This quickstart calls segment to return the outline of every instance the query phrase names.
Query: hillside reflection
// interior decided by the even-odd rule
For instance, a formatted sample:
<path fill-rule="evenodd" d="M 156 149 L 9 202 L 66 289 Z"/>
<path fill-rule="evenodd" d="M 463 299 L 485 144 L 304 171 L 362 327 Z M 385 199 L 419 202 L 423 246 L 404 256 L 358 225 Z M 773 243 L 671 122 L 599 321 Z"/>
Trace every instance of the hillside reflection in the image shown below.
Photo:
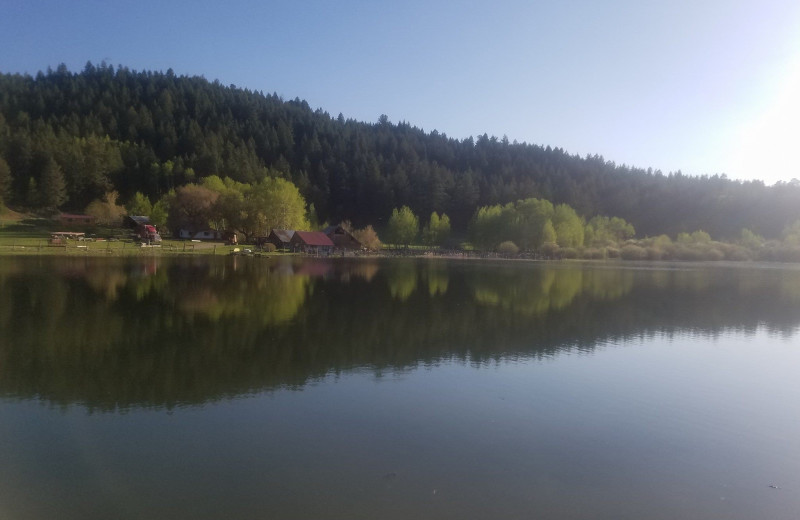
<path fill-rule="evenodd" d="M 173 407 L 284 387 L 298 387 L 327 374 L 364 366 L 379 371 L 455 359 L 478 363 L 505 358 L 553 356 L 564 350 L 592 350 L 598 343 L 649 335 L 694 332 L 716 336 L 730 329 L 754 331 L 760 326 L 790 336 L 800 321 L 800 270 L 725 268 L 622 269 L 614 267 L 503 262 L 496 263 L 398 260 L 217 258 L 133 259 L 15 257 L 0 259 L 0 396 L 44 400 L 57 404 L 81 403 L 94 410 L 111 410 L 134 406 Z"/>

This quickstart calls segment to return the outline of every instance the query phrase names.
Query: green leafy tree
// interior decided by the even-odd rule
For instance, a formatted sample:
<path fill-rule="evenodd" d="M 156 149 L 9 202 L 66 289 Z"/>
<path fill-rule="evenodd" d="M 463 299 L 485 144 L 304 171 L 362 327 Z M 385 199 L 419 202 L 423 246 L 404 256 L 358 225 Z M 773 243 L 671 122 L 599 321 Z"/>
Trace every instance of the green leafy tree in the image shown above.
<path fill-rule="evenodd" d="M 634 236 L 635 232 L 634 227 L 623 219 L 617 217 L 595 216 L 585 225 L 585 243 L 591 246 L 603 246 L 616 244 Z"/>
<path fill-rule="evenodd" d="M 517 243 L 524 249 L 535 249 L 541 247 L 544 243 L 555 240 L 548 240 L 544 233 L 546 225 L 549 221 L 552 228 L 552 220 L 554 213 L 554 207 L 551 202 L 543 199 L 529 198 L 517 202 L 516 207 L 519 217 L 519 230 L 517 238 Z"/>
<path fill-rule="evenodd" d="M 474 216 L 470 225 L 470 232 L 472 241 L 479 249 L 492 249 L 502 240 L 497 237 L 501 231 L 501 217 L 503 210 L 502 206 L 498 205 L 492 206 L 485 206 L 478 208 Z"/>
<path fill-rule="evenodd" d="M 279 178 L 267 178 L 253 187 L 254 197 L 258 202 L 264 214 L 266 229 L 276 228 L 281 229 L 294 229 L 301 230 L 309 228 L 306 211 L 306 202 L 298 189 L 292 182 Z"/>
<path fill-rule="evenodd" d="M 417 217 L 408 206 L 404 206 L 399 209 L 395 208 L 393 211 L 388 223 L 387 233 L 392 243 L 406 246 L 412 243 L 416 239 L 419 228 L 419 223 Z"/>
<path fill-rule="evenodd" d="M 126 206 L 127 211 L 129 215 L 151 216 L 153 210 L 153 206 L 148 197 L 144 195 L 140 192 L 136 192 L 131 198 Z"/>
<path fill-rule="evenodd" d="M 582 220 L 577 214 L 573 208 L 565 204 L 560 204 L 555 207 L 553 219 L 553 224 L 556 234 L 556 242 L 561 247 L 581 247 L 584 242 L 584 226 Z"/>
<path fill-rule="evenodd" d="M 167 223 L 168 222 L 170 203 L 175 198 L 175 192 L 172 191 L 157 201 L 153 206 L 153 208 L 150 214 L 150 220 L 153 225 L 157 227 L 157 229 L 162 230 L 168 229 Z"/>
<path fill-rule="evenodd" d="M 743 228 L 740 233 L 739 243 L 743 246 L 751 250 L 757 250 L 761 248 L 764 243 L 764 238 L 747 228 Z"/>
<path fill-rule="evenodd" d="M 542 245 L 547 244 L 556 244 L 557 236 L 555 229 L 551 220 L 548 219 L 544 224 L 542 230 Z"/>
<path fill-rule="evenodd" d="M 790 247 L 795 247 L 800 246 L 800 220 L 796 220 L 784 228 L 782 233 L 782 237 L 784 244 Z"/>
<path fill-rule="evenodd" d="M 451 232 L 450 219 L 446 214 L 442 214 L 441 217 L 435 212 L 430 215 L 429 223 L 425 225 L 422 232 L 423 242 L 427 245 L 431 246 L 444 244 L 449 237 Z"/>
<path fill-rule="evenodd" d="M 295 185 L 289 181 L 281 178 L 268 177 L 253 185 L 242 183 L 228 179 L 213 179 L 205 184 L 219 191 L 217 200 L 210 218 L 215 218 L 221 227 L 242 233 L 247 241 L 256 236 L 268 234 L 270 229 L 284 229 L 307 230 L 310 226 L 307 217 L 305 200 Z"/>

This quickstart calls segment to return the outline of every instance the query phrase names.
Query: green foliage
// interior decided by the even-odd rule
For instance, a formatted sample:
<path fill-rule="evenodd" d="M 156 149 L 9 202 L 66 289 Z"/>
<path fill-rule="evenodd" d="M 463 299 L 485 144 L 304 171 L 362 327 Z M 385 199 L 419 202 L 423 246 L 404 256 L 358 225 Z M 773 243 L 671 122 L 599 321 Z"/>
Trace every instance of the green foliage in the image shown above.
<path fill-rule="evenodd" d="M 553 224 L 556 234 L 556 242 L 561 247 L 579 247 L 583 245 L 584 241 L 584 228 L 582 220 L 577 214 L 573 208 L 565 204 L 560 204 L 555 207 L 553 218 Z"/>
<path fill-rule="evenodd" d="M 150 222 L 160 230 L 167 229 L 170 205 L 170 201 L 174 199 L 175 193 L 171 192 L 155 203 L 150 214 Z"/>
<path fill-rule="evenodd" d="M 449 237 L 451 232 L 450 219 L 446 214 L 442 214 L 441 217 L 435 212 L 430 215 L 429 223 L 424 226 L 422 233 L 423 243 L 430 246 L 441 245 L 445 243 Z"/>
<path fill-rule="evenodd" d="M 518 227 L 516 241 L 525 249 L 533 249 L 541 247 L 544 243 L 556 241 L 555 232 L 552 222 L 554 214 L 554 205 L 549 201 L 542 199 L 529 198 L 517 202 L 515 206 L 518 216 L 516 220 Z"/>
<path fill-rule="evenodd" d="M 150 216 L 153 211 L 153 206 L 148 198 L 140 192 L 136 192 L 126 205 L 126 209 L 129 215 L 142 216 Z"/>
<path fill-rule="evenodd" d="M 395 208 L 389 220 L 387 228 L 387 234 L 390 242 L 395 244 L 406 245 L 413 243 L 417 236 L 419 229 L 419 223 L 417 217 L 407 205 L 399 209 Z"/>
<path fill-rule="evenodd" d="M 621 256 L 624 260 L 646 260 L 648 257 L 648 252 L 645 248 L 632 244 L 628 244 L 623 247 L 620 252 Z"/>
<path fill-rule="evenodd" d="M 41 176 L 40 194 L 39 203 L 43 208 L 53 210 L 57 209 L 65 203 L 68 198 L 64 176 L 59 165 L 52 159 L 48 159 Z"/>
<path fill-rule="evenodd" d="M 617 217 L 595 216 L 585 225 L 585 243 L 589 245 L 600 246 L 611 245 L 620 243 L 627 239 L 632 238 L 635 234 L 634 227 L 623 219 Z"/>
<path fill-rule="evenodd" d="M 800 247 L 800 220 L 795 220 L 792 224 L 788 225 L 783 229 L 782 236 L 783 241 L 785 246 L 796 247 Z"/>
<path fill-rule="evenodd" d="M 7 162 L 0 155 L 0 204 L 7 200 L 10 193 L 12 178 L 10 168 Z"/>
<path fill-rule="evenodd" d="M 39 192 L 38 182 L 31 176 L 28 180 L 25 200 L 26 204 L 29 208 L 37 208 L 40 206 L 41 196 Z"/>
<path fill-rule="evenodd" d="M 764 240 L 761 236 L 746 228 L 742 228 L 740 235 L 739 243 L 744 247 L 751 250 L 757 250 L 761 248 L 764 244 Z"/>
<path fill-rule="evenodd" d="M 497 252 L 506 255 L 511 255 L 518 254 L 519 250 L 518 246 L 511 241 L 504 241 L 499 244 L 497 248 Z"/>
<path fill-rule="evenodd" d="M 206 185 L 213 176 L 253 186 L 269 177 L 280 177 L 295 185 L 320 222 L 350 219 L 359 226 L 384 220 L 387 208 L 406 206 L 419 215 L 448 213 L 453 231 L 462 233 L 480 208 L 500 208 L 500 221 L 490 224 L 488 233 L 473 219 L 473 228 L 484 248 L 492 248 L 504 240 L 512 240 L 523 249 L 536 249 L 550 240 L 542 235 L 549 217 L 561 243 L 580 243 L 579 234 L 569 226 L 561 233 L 545 198 L 568 205 L 579 215 L 616 215 L 635 226 L 640 235 L 676 234 L 687 229 L 704 229 L 714 236 L 736 236 L 743 226 L 761 231 L 768 238 L 778 238 L 783 224 L 800 219 L 800 184 L 731 181 L 723 176 L 697 177 L 618 165 L 597 155 L 582 157 L 567 154 L 564 149 L 512 143 L 486 135 L 460 140 L 388 120 L 376 125 L 334 117 L 298 99 L 290 100 L 227 86 L 196 77 L 100 66 L 73 75 L 64 67 L 34 77 L 0 73 L 0 155 L 7 164 L 11 180 L 2 196 L 9 205 L 58 206 L 77 211 L 114 189 L 127 201 L 138 191 L 154 202 L 183 185 L 198 183 L 222 195 L 223 187 Z M 65 180 L 66 199 L 43 202 L 45 158 L 55 159 Z M 590 221 L 585 242 L 590 245 L 609 241 L 597 224 Z M 607 233 L 618 241 L 631 235 L 611 230 Z M 37 190 L 29 189 L 32 178 Z"/>
<path fill-rule="evenodd" d="M 270 229 L 289 229 L 308 230 L 310 225 L 306 217 L 305 200 L 295 185 L 283 178 L 267 177 L 253 185 L 236 181 L 227 177 L 210 176 L 203 179 L 200 185 L 188 185 L 212 195 L 213 201 L 209 204 L 205 213 L 206 222 L 211 223 L 216 229 L 231 229 L 243 234 L 249 242 L 254 236 L 265 236 L 269 234 Z"/>
<path fill-rule="evenodd" d="M 504 205 L 487 206 L 479 208 L 472 220 L 471 226 L 472 240 L 479 247 L 483 249 L 495 249 L 500 242 L 509 240 L 522 245 L 523 249 L 533 249 L 541 247 L 545 242 L 555 242 L 555 231 L 552 224 L 552 218 L 554 214 L 554 207 L 549 201 L 531 198 Z"/>
<path fill-rule="evenodd" d="M 691 233 L 691 234 L 684 232 L 678 234 L 676 241 L 679 244 L 706 244 L 711 242 L 711 237 L 706 231 L 699 230 Z"/>
<path fill-rule="evenodd" d="M 543 225 L 541 234 L 542 240 L 542 245 L 547 244 L 555 244 L 557 237 L 556 232 L 551 220 L 547 220 Z"/>

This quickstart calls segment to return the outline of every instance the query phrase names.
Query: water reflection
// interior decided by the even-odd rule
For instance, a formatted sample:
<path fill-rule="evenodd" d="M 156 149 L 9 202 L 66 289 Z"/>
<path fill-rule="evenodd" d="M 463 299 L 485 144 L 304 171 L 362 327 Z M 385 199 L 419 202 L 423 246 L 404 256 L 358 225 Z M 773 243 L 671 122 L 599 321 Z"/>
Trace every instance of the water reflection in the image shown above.
<path fill-rule="evenodd" d="M 134 406 L 178 406 L 282 387 L 298 387 L 327 374 L 363 366 L 378 371 L 454 359 L 476 362 L 521 356 L 551 356 L 568 349 L 592 350 L 598 343 L 647 335 L 692 332 L 712 336 L 730 328 L 751 331 L 761 326 L 791 336 L 800 320 L 800 270 L 683 267 L 666 269 L 625 269 L 597 266 L 397 260 L 216 258 L 161 259 L 29 258 L 0 259 L 0 395 L 41 399 L 60 404 L 82 403 L 92 409 L 109 410 Z"/>

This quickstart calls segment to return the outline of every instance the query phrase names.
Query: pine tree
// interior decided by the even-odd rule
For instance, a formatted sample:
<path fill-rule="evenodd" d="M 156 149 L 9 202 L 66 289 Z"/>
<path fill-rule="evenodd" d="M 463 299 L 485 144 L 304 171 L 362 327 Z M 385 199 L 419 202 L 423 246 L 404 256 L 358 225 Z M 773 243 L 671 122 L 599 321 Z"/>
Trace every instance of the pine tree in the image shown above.
<path fill-rule="evenodd" d="M 68 200 L 65 179 L 60 167 L 51 157 L 46 162 L 41 178 L 41 191 L 40 206 L 47 209 L 56 210 Z"/>

